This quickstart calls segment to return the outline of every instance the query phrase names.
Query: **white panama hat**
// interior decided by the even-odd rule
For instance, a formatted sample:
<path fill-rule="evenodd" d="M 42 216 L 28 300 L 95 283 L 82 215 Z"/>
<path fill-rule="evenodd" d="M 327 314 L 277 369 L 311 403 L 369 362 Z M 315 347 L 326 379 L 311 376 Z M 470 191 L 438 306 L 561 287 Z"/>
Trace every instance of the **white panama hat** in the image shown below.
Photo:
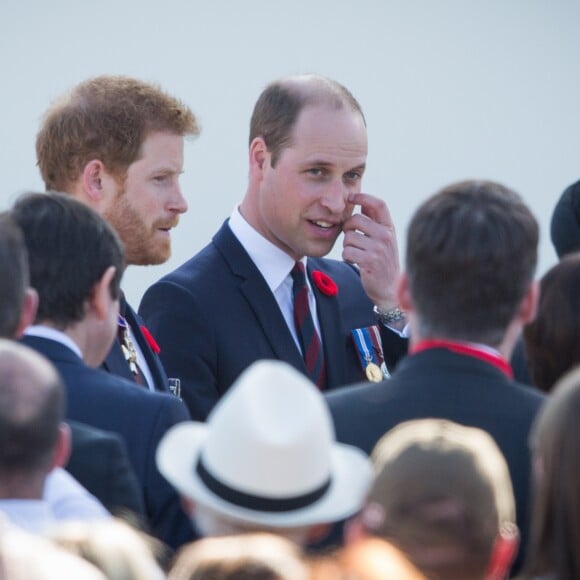
<path fill-rule="evenodd" d="M 156 459 L 159 470 L 181 494 L 221 515 L 244 522 L 272 527 L 297 527 L 337 521 L 353 514 L 361 507 L 372 480 L 372 468 L 369 458 L 359 449 L 335 442 L 331 418 L 322 396 L 313 383 L 287 363 L 269 360 L 256 362 L 244 371 L 209 415 L 207 423 L 187 422 L 172 427 L 161 440 L 157 450 Z"/>

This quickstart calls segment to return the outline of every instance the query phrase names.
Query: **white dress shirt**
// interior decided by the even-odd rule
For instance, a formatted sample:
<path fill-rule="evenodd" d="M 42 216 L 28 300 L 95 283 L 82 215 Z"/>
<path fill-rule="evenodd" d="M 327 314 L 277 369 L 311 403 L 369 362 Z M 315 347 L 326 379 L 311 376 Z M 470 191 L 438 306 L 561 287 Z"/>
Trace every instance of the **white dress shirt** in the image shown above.
<path fill-rule="evenodd" d="M 300 345 L 293 318 L 293 300 L 292 291 L 293 281 L 290 274 L 295 264 L 294 260 L 283 251 L 273 244 L 254 229 L 244 218 L 236 207 L 230 218 L 228 225 L 235 236 L 244 248 L 262 275 L 273 294 L 277 302 L 298 349 L 301 350 Z M 317 314 L 315 297 L 308 278 L 306 277 L 308 288 L 309 305 L 315 327 L 322 342 L 322 338 Z M 308 258 L 304 257 L 301 261 L 306 268 Z"/>
<path fill-rule="evenodd" d="M 68 520 L 90 520 L 111 518 L 112 516 L 96 498 L 91 494 L 71 475 L 62 468 L 55 468 L 47 476 L 42 499 L 0 499 L 0 511 L 6 515 L 10 522 L 22 529 L 35 534 L 43 534 L 56 526 L 59 521 Z"/>

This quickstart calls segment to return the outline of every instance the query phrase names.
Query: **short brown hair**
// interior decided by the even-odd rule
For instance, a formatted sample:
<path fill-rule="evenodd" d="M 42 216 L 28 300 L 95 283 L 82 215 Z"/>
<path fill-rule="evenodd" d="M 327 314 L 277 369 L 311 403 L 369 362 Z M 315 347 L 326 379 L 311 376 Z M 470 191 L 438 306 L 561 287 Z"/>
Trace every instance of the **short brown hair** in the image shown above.
<path fill-rule="evenodd" d="M 580 286 L 580 253 L 567 255 L 543 276 L 540 283 L 540 297 L 536 319 L 524 329 L 524 337 L 526 356 L 533 384 L 543 391 L 550 392 L 557 380 L 566 372 L 580 363 L 580 302 L 577 297 Z"/>
<path fill-rule="evenodd" d="M 507 327 L 513 318 L 533 279 L 537 261 L 537 248 L 539 233 L 537 221 L 517 193 L 501 184 L 488 181 L 465 181 L 448 186 L 424 202 L 415 213 L 408 228 L 406 256 L 406 267 L 410 290 L 419 323 L 419 333 L 422 338 L 434 337 L 478 342 L 496 346 L 502 341 Z"/>
<path fill-rule="evenodd" d="M 50 107 L 46 113 L 36 139 L 37 162 L 47 190 L 67 191 L 80 174 L 84 166 L 92 159 L 99 159 L 111 173 L 120 178 L 124 177 L 126 170 L 139 156 L 141 145 L 150 132 L 167 132 L 183 136 L 199 134 L 199 127 L 193 112 L 182 102 L 162 91 L 159 86 L 124 76 L 100 76 L 84 81 Z"/>
<path fill-rule="evenodd" d="M 30 282 L 38 293 L 39 303 L 36 319 L 37 323 L 50 322 L 62 329 L 84 319 L 87 314 L 86 304 L 93 294 L 95 285 L 111 265 L 116 268 L 109 287 L 111 298 L 118 299 L 120 295 L 120 283 L 125 267 L 123 247 L 115 231 L 97 212 L 87 205 L 66 194 L 50 192 L 46 193 L 26 193 L 17 199 L 10 214 L 23 232 L 27 251 Z"/>
<path fill-rule="evenodd" d="M 272 156 L 271 162 L 274 167 L 283 149 L 291 144 L 292 131 L 300 113 L 307 106 L 325 105 L 339 110 L 346 105 L 361 115 L 363 122 L 365 121 L 361 106 L 348 89 L 341 84 L 331 79 L 318 75 L 302 75 L 280 79 L 269 84 L 257 99 L 251 119 L 249 141 L 250 145 L 256 137 L 262 137 Z"/>

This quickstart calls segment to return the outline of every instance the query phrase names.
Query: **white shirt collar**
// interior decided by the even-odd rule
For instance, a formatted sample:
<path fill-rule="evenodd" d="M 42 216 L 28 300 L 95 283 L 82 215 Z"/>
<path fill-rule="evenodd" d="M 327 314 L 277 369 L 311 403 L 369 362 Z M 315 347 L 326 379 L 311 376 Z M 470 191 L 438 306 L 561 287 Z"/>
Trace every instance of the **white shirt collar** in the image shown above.
<path fill-rule="evenodd" d="M 285 282 L 294 266 L 295 262 L 291 257 L 264 237 L 247 222 L 240 212 L 239 207 L 235 207 L 228 223 L 231 230 L 242 245 L 264 278 L 270 289 L 274 293 Z M 306 268 L 306 258 L 302 258 L 302 261 Z"/>
<path fill-rule="evenodd" d="M 32 325 L 27 327 L 24 334 L 28 336 L 34 336 L 55 341 L 65 346 L 74 352 L 79 358 L 83 358 L 81 350 L 78 346 L 68 335 L 61 331 L 53 328 L 42 325 Z"/>

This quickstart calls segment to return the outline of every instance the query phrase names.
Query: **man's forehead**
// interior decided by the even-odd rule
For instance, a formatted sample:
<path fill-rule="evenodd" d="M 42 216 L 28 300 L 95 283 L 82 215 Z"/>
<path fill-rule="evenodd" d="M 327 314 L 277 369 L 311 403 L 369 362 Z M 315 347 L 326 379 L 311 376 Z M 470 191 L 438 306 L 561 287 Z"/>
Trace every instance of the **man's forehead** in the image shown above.
<path fill-rule="evenodd" d="M 320 157 L 320 162 L 324 161 L 327 155 L 331 156 L 352 157 L 354 164 L 363 164 L 367 154 L 367 132 L 362 118 L 360 114 L 345 107 L 338 109 L 326 106 L 311 107 L 310 106 L 302 111 L 293 128 L 290 140 L 287 147 L 299 151 L 308 157 Z"/>

